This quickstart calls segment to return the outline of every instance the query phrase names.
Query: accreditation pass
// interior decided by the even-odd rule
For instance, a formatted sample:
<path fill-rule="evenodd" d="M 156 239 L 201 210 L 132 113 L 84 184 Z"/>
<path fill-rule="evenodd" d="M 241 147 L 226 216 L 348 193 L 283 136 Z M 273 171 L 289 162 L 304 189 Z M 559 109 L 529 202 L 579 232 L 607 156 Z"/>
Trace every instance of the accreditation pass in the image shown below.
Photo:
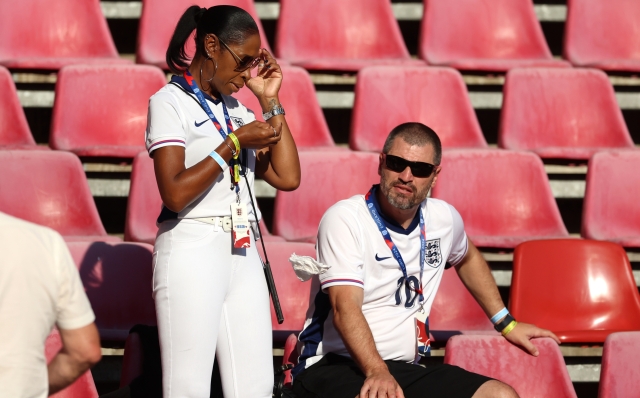
<path fill-rule="evenodd" d="M 234 248 L 250 248 L 250 233 L 249 222 L 247 212 L 246 205 L 241 203 L 231 203 L 232 225 L 232 235 Z"/>
<path fill-rule="evenodd" d="M 428 319 L 428 315 L 425 310 L 421 307 L 415 314 L 416 337 L 417 343 L 417 351 L 419 356 L 425 357 L 431 355 L 431 351 L 429 333 Z"/>

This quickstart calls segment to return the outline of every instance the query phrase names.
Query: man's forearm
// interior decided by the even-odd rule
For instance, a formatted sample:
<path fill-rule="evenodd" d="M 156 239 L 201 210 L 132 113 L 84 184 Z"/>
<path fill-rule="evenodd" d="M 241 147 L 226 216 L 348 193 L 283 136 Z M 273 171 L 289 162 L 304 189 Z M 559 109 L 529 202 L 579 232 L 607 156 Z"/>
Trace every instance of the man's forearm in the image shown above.
<path fill-rule="evenodd" d="M 91 363 L 85 362 L 81 362 L 75 359 L 63 350 L 61 350 L 53 359 L 48 366 L 49 395 L 59 391 L 65 388 L 73 382 L 91 367 Z"/>

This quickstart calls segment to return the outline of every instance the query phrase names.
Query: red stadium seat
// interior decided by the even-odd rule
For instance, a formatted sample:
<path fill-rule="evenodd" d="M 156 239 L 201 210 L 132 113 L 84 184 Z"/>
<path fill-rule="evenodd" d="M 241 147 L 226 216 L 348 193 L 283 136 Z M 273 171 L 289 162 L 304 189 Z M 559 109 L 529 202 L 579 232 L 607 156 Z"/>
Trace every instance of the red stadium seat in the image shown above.
<path fill-rule="evenodd" d="M 481 247 L 512 248 L 523 241 L 568 236 L 550 187 L 542 162 L 534 153 L 497 150 L 450 150 L 443 153 L 442 170 L 432 191 L 432 196 L 447 201 L 459 211 L 465 224 L 465 230 L 474 244 Z"/>
<path fill-rule="evenodd" d="M 589 159 L 596 151 L 606 148 L 634 147 L 621 111 L 616 100 L 613 88 L 606 75 L 601 71 L 589 69 L 528 68 L 513 70 L 507 74 L 504 90 L 504 101 L 501 114 L 501 122 L 498 146 L 509 149 L 531 150 L 543 158 L 578 159 Z"/>
<path fill-rule="evenodd" d="M 156 221 L 162 209 L 162 200 L 159 193 L 155 177 L 153 161 L 146 152 L 141 152 L 134 158 L 131 176 L 131 182 L 125 224 L 125 232 L 124 236 L 126 241 L 141 242 L 154 245 L 156 236 L 158 229 L 156 225 Z M 270 241 L 283 241 L 283 238 L 270 234 L 263 221 L 261 220 L 260 224 L 265 242 Z"/>
<path fill-rule="evenodd" d="M 640 298 L 628 258 L 623 248 L 614 243 L 589 240 L 561 239 L 525 242 L 515 249 L 512 281 L 509 304 L 510 311 L 517 320 L 533 324 L 551 330 L 564 342 L 577 343 L 602 343 L 609 334 L 620 331 L 640 330 Z"/>
<path fill-rule="evenodd" d="M 491 322 L 477 302 L 462 283 L 455 270 L 451 269 L 444 272 L 442 279 L 429 314 L 429 323 L 430 333 L 435 341 L 445 341 L 453 335 L 464 334 L 497 334 Z"/>
<path fill-rule="evenodd" d="M 50 396 L 53 398 L 98 398 L 98 393 L 90 370 L 88 370 L 73 383 L 63 390 Z M 52 360 L 62 347 L 61 337 L 58 330 L 54 328 L 46 340 L 45 345 L 45 356 L 48 364 Z"/>
<path fill-rule="evenodd" d="M 336 148 L 332 137 L 320 106 L 317 100 L 314 86 L 308 73 L 302 68 L 291 66 L 281 66 L 284 77 L 279 96 L 280 100 L 286 109 L 286 119 L 298 148 L 312 148 L 323 147 Z M 263 121 L 261 107 L 255 95 L 248 88 L 244 88 L 234 96 L 243 104 L 254 112 L 257 120 Z"/>
<path fill-rule="evenodd" d="M 323 70 L 356 71 L 368 65 L 384 65 L 423 64 L 423 62 L 411 59 L 388 0 L 280 0 L 281 7 L 276 36 L 276 47 L 278 56 L 292 63 L 310 70 Z"/>
<path fill-rule="evenodd" d="M 570 66 L 567 62 L 553 59 L 534 11 L 532 0 L 493 0 L 489 2 L 482 0 L 424 0 L 425 9 L 422 24 L 419 52 L 421 58 L 434 65 L 446 65 L 462 70 L 469 70 L 503 72 L 515 67 L 526 67 L 539 66 L 562 67 Z"/>
<path fill-rule="evenodd" d="M 129 63 L 131 62 L 120 58 L 112 39 L 98 0 L 57 0 L 53 3 L 47 0 L 21 0 L 16 2 L 6 1 L 0 2 L 0 64 L 12 69 L 27 69 L 56 70 L 66 65 L 75 64 L 86 64 Z"/>
<path fill-rule="evenodd" d="M 139 333 L 130 333 L 125 342 L 124 353 L 121 372 L 120 383 L 119 387 L 121 388 L 129 385 L 135 379 L 143 373 L 143 351 L 142 342 Z"/>
<path fill-rule="evenodd" d="M 166 60 L 166 51 L 179 18 L 187 8 L 195 4 L 208 8 L 218 5 L 233 5 L 244 9 L 254 18 L 260 32 L 262 47 L 268 49 L 270 48 L 259 18 L 256 13 L 254 0 L 144 0 L 140 20 L 136 57 L 137 63 L 151 64 L 168 71 Z M 191 58 L 195 51 L 195 46 L 192 40 L 188 40 L 187 53 Z"/>
<path fill-rule="evenodd" d="M 316 257 L 315 245 L 309 243 L 287 242 L 265 242 L 266 248 L 285 321 L 279 325 L 273 307 L 271 311 L 273 332 L 273 341 L 275 346 L 282 346 L 287 338 L 292 333 L 299 333 L 303 328 L 309 303 L 311 285 L 311 281 L 301 282 L 297 277 L 288 258 L 294 253 L 298 255 Z M 262 254 L 261 247 L 258 251 Z"/>
<path fill-rule="evenodd" d="M 640 389 L 640 368 L 637 366 L 640 355 L 640 331 L 633 332 L 623 332 L 610 334 L 605 341 L 603 351 L 601 372 L 598 397 L 602 398 L 607 398 L 630 397 L 636 395 Z"/>
<path fill-rule="evenodd" d="M 108 236 L 102 224 L 89 188 L 82 165 L 76 156 L 69 153 L 54 151 L 8 151 L 0 151 L 0 168 L 3 172 L 0 178 L 0 211 L 21 219 L 52 228 L 58 232 L 68 241 L 121 241 L 116 237 Z"/>
<path fill-rule="evenodd" d="M 124 342 L 133 326 L 137 324 L 154 325 L 156 322 L 154 302 L 152 296 L 152 276 L 153 268 L 152 261 L 153 249 L 150 245 L 139 243 L 69 242 L 68 246 L 77 268 L 96 317 L 96 323 L 102 340 Z"/>
<path fill-rule="evenodd" d="M 364 68 L 358 74 L 355 89 L 355 98 L 350 139 L 350 147 L 356 150 L 381 152 L 385 140 L 390 131 L 399 124 L 410 121 L 420 122 L 434 129 L 438 134 L 444 147 L 476 147 L 481 148 L 488 147 L 468 96 L 466 87 L 459 72 L 449 68 L 407 67 L 402 68 L 385 66 Z"/>
<path fill-rule="evenodd" d="M 562 398 L 573 398 L 577 397 L 560 350 L 556 342 L 549 338 L 539 338 L 531 340 L 539 351 L 539 356 L 535 357 L 525 352 L 520 348 L 512 344 L 501 336 L 453 336 L 446 345 L 444 363 L 459 366 L 466 370 L 484 375 L 501 381 L 513 387 L 521 398 L 547 397 Z"/>
<path fill-rule="evenodd" d="M 23 110 L 18 98 L 16 88 L 11 76 L 6 68 L 0 66 L 0 149 L 46 149 L 46 147 L 41 147 L 37 146 L 32 136 Z"/>
<path fill-rule="evenodd" d="M 71 151 L 82 157 L 104 157 L 131 158 L 144 149 L 144 132 L 146 127 L 149 98 L 167 83 L 164 73 L 156 67 L 139 65 L 119 65 L 97 66 L 75 65 L 62 68 L 59 73 L 56 88 L 56 97 L 53 110 L 50 142 L 51 148 Z"/>
<path fill-rule="evenodd" d="M 282 366 L 287 366 L 285 365 L 295 366 L 298 362 L 298 358 L 299 354 L 297 349 L 298 339 L 295 334 L 290 334 L 287 339 L 285 343 Z M 291 387 L 292 381 L 291 369 L 284 371 L 285 377 L 284 382 L 284 386 Z"/>
<path fill-rule="evenodd" d="M 582 220 L 582 236 L 591 239 L 612 241 L 626 247 L 640 248 L 640 206 L 638 206 L 638 197 L 640 197 L 640 176 L 637 172 L 640 168 L 640 151 L 631 150 L 627 151 L 608 151 L 596 153 L 589 162 Z"/>
<path fill-rule="evenodd" d="M 588 66 L 609 71 L 632 72 L 640 72 L 640 42 L 637 38 L 639 33 L 638 29 L 640 10 L 640 2 L 632 0 L 567 0 L 568 12 L 565 29 L 564 57 L 577 66 Z"/>
<path fill-rule="evenodd" d="M 276 234 L 288 240 L 315 242 L 319 223 L 326 210 L 340 200 L 348 198 L 357 194 L 365 195 L 373 184 L 378 184 L 380 179 L 377 173 L 379 158 L 379 154 L 345 151 L 308 151 L 299 153 L 301 169 L 301 184 L 297 190 L 290 192 L 278 191 L 275 198 L 273 228 Z"/>

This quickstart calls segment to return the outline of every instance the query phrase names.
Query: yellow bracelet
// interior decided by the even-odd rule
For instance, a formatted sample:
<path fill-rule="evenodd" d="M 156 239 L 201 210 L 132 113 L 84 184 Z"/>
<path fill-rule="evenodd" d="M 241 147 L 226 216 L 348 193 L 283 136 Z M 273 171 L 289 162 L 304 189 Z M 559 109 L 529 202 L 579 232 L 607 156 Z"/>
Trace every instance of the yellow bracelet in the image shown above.
<path fill-rule="evenodd" d="M 236 153 L 239 153 L 241 149 L 239 141 L 233 132 L 227 135 L 232 141 L 234 144 L 236 148 Z"/>
<path fill-rule="evenodd" d="M 513 330 L 517 324 L 518 323 L 514 320 L 501 331 L 502 335 L 505 336 Z"/>

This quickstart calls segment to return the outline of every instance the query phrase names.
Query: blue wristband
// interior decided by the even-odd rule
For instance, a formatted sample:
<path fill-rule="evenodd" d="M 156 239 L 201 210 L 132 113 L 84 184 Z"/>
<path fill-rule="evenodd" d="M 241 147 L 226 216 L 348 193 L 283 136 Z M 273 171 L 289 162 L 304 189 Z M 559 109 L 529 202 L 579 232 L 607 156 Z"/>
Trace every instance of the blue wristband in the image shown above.
<path fill-rule="evenodd" d="M 229 166 L 219 154 L 214 150 L 208 155 L 212 158 L 218 163 L 223 172 L 229 167 Z"/>
<path fill-rule="evenodd" d="M 499 320 L 503 318 L 509 314 L 509 312 L 506 307 L 505 307 L 497 313 L 491 318 L 491 322 L 495 325 Z"/>

